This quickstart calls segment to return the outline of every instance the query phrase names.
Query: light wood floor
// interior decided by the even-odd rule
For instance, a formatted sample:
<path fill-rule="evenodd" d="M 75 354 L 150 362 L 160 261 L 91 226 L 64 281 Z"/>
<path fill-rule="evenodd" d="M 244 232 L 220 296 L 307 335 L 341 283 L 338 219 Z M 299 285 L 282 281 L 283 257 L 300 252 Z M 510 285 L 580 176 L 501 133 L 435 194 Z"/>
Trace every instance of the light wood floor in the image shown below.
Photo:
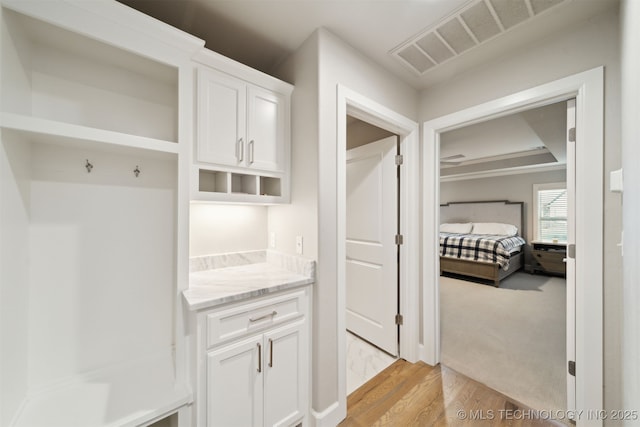
<path fill-rule="evenodd" d="M 432 367 L 422 362 L 413 364 L 403 360 L 398 360 L 371 380 L 349 395 L 347 403 L 347 418 L 338 426 L 347 427 L 392 426 L 397 427 L 422 426 L 516 426 L 520 427 L 539 426 L 562 426 L 561 422 L 542 420 L 556 417 L 559 414 L 538 413 L 515 403 L 503 395 L 448 368 L 440 366 Z"/>

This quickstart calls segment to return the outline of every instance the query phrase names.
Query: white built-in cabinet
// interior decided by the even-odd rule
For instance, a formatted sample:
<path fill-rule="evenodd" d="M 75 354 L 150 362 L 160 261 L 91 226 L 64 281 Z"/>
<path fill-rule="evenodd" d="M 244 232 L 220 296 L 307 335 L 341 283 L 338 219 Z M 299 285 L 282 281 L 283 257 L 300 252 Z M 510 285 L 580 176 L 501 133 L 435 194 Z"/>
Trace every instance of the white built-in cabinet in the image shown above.
<path fill-rule="evenodd" d="M 289 199 L 290 141 L 290 98 L 293 86 L 216 54 L 205 50 L 194 59 L 197 69 L 196 100 L 196 122 L 197 136 L 193 154 L 194 162 L 192 177 L 192 200 L 267 203 L 286 203 Z"/>
<path fill-rule="evenodd" d="M 189 406 L 193 400 L 186 367 L 187 359 L 180 291 L 188 285 L 188 230 L 190 147 L 193 140 L 193 55 L 203 48 L 203 42 L 114 1 L 0 1 L 0 344 L 0 426 L 143 426 L 178 412 L 181 426 L 190 424 Z"/>
<path fill-rule="evenodd" d="M 198 340 L 196 381 L 199 385 L 197 398 L 198 426 L 243 426 L 288 426 L 307 425 L 309 408 L 310 336 L 310 289 L 306 287 L 270 296 L 199 312 L 197 317 L 199 336 Z"/>

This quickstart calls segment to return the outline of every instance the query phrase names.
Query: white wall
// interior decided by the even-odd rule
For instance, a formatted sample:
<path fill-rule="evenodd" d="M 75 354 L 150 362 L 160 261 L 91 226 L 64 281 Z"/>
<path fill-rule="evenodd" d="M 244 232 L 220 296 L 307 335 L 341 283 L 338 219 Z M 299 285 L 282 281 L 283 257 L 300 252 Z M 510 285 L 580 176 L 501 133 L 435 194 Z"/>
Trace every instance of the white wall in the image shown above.
<path fill-rule="evenodd" d="M 428 120 L 576 73 L 605 65 L 605 136 L 604 181 L 607 189 L 609 181 L 609 172 L 619 168 L 621 163 L 620 126 L 620 87 L 619 26 L 618 11 L 616 7 L 599 16 L 570 27 L 539 42 L 523 47 L 519 53 L 506 55 L 498 60 L 476 68 L 422 93 L 420 108 L 422 121 Z M 621 222 L 621 202 L 619 196 L 605 191 L 604 199 L 605 213 L 604 258 L 605 364 L 605 409 L 618 409 L 621 405 L 621 355 L 622 261 L 617 244 L 620 240 Z"/>
<path fill-rule="evenodd" d="M 309 247 L 310 242 L 316 243 L 315 251 L 307 254 L 317 259 L 317 282 L 314 289 L 312 408 L 327 420 L 340 415 L 332 412 L 338 400 L 338 366 L 337 353 L 338 339 L 336 306 L 337 302 L 337 204 L 336 158 L 337 134 L 337 85 L 341 84 L 413 120 L 417 117 L 417 92 L 395 78 L 326 30 L 320 28 L 283 67 L 279 76 L 295 84 L 293 111 L 293 189 L 291 206 L 269 208 L 269 231 L 277 230 L 279 236 L 285 226 L 296 227 L 305 234 L 305 253 L 314 249 Z M 293 253 L 292 232 L 287 240 L 279 249 Z M 294 218 L 298 213 L 309 218 Z M 307 233 L 316 238 L 309 242 Z M 296 161 L 301 161 L 302 167 L 297 167 Z"/>
<path fill-rule="evenodd" d="M 638 243 L 640 239 L 640 229 L 638 221 L 640 217 L 640 169 L 637 164 L 640 154 L 640 147 L 637 128 L 640 121 L 640 83 L 637 78 L 640 73 L 640 52 L 637 48 L 640 44 L 640 2 L 633 0 L 624 0 L 622 7 L 622 83 L 624 90 L 622 96 L 622 145 L 624 176 L 624 206 L 623 210 L 624 238 L 624 294 L 623 365 L 623 404 L 625 409 L 637 409 L 640 401 L 640 334 L 640 316 L 638 308 L 640 304 L 640 252 Z M 637 421 L 629 421 L 626 425 L 637 425 Z"/>
<path fill-rule="evenodd" d="M 323 371 L 319 365 L 313 379 L 320 379 L 317 389 L 316 410 L 326 407 L 336 401 L 337 361 L 337 341 L 343 337 L 337 331 L 337 314 L 335 310 L 337 295 L 337 263 L 344 261 L 336 259 L 337 246 L 344 243 L 336 241 L 337 227 L 337 171 L 336 167 L 337 119 L 337 86 L 342 85 L 373 100 L 404 116 L 415 119 L 417 115 L 417 94 L 413 89 L 381 69 L 371 61 L 354 50 L 328 31 L 320 30 L 320 117 L 319 164 L 319 227 L 322 232 L 319 237 L 319 263 L 318 274 L 322 287 L 324 304 L 322 313 L 318 320 L 323 324 L 323 341 L 322 358 L 330 369 Z"/>
<path fill-rule="evenodd" d="M 189 248 L 191 257 L 214 254 L 267 249 L 267 206 L 230 205 L 206 203 L 192 203 L 190 210 L 190 233 Z"/>
<path fill-rule="evenodd" d="M 278 77 L 293 84 L 295 88 L 292 95 L 291 106 L 291 199 L 290 205 L 273 206 L 269 208 L 268 225 L 269 233 L 276 233 L 276 250 L 296 254 L 295 236 L 303 236 L 303 256 L 317 260 L 318 246 L 318 222 L 317 218 L 318 202 L 318 163 L 317 159 L 318 145 L 318 37 L 316 32 L 280 67 Z"/>
<path fill-rule="evenodd" d="M 29 286 L 29 246 L 27 241 L 30 209 L 30 163 L 31 151 L 29 141 L 19 140 L 10 140 L 4 135 L 0 135 L 2 140 L 0 146 L 0 194 L 2 198 L 0 205 L 0 227 L 3 231 L 0 241 L 0 425 L 7 426 L 18 408 L 22 398 L 27 393 L 28 367 L 27 362 L 28 346 Z"/>

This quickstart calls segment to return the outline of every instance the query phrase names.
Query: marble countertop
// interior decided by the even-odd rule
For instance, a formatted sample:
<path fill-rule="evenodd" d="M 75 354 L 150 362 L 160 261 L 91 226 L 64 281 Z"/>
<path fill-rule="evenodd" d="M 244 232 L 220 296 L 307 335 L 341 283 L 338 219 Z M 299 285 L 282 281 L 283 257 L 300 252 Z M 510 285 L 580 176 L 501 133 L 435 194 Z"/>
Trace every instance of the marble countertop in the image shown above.
<path fill-rule="evenodd" d="M 191 258 L 190 263 L 189 288 L 183 292 L 183 296 L 190 310 L 196 310 L 215 307 L 226 303 L 244 300 L 279 291 L 310 284 L 315 281 L 315 262 L 297 257 L 272 251 L 253 251 L 240 253 L 216 255 L 205 257 Z"/>

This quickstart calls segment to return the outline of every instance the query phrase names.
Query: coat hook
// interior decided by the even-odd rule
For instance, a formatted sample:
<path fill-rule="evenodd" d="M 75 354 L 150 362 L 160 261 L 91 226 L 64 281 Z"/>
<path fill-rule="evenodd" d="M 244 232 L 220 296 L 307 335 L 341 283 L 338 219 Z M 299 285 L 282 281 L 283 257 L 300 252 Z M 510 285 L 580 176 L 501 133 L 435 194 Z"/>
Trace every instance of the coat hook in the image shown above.
<path fill-rule="evenodd" d="M 91 173 L 92 168 L 93 170 L 93 165 L 90 163 L 88 159 L 86 159 L 86 161 L 85 168 L 86 168 L 88 173 Z"/>
<path fill-rule="evenodd" d="M 133 172 L 134 172 L 135 176 L 138 177 L 141 171 L 140 170 L 138 165 L 136 165 L 136 167 Z"/>

